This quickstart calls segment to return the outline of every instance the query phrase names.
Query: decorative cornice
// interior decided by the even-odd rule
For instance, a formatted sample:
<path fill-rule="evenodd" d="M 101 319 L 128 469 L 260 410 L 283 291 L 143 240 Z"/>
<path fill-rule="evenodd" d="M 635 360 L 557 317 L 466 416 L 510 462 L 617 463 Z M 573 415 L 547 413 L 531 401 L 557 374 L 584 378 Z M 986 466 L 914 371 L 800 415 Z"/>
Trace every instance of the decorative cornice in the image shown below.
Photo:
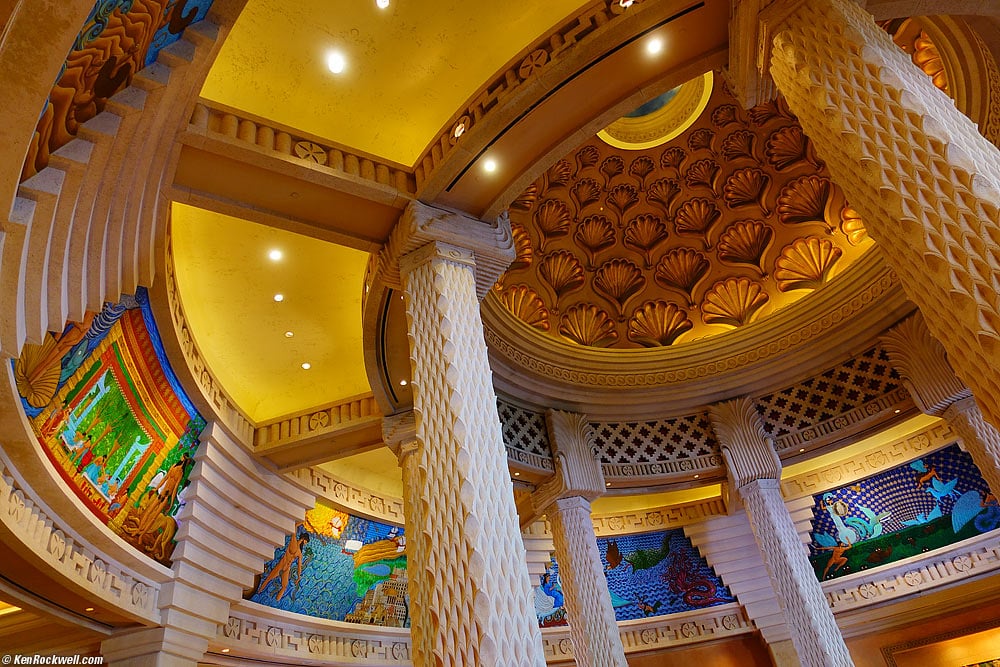
<path fill-rule="evenodd" d="M 727 514 L 726 504 L 722 497 L 715 497 L 658 507 L 652 507 L 620 512 L 596 514 L 591 517 L 595 535 L 599 537 L 616 536 L 670 529 L 701 522 L 712 517 Z M 547 521 L 541 519 L 523 527 L 522 532 L 526 537 L 542 538 L 551 536 L 551 530 Z"/>
<path fill-rule="evenodd" d="M 693 474 L 716 473 L 723 464 L 723 457 L 717 454 L 706 455 L 668 461 L 645 463 L 611 464 L 602 464 L 602 470 L 605 478 L 619 482 L 630 480 L 634 483 L 640 482 L 645 485 L 675 481 L 676 476 L 688 479 Z"/>
<path fill-rule="evenodd" d="M 378 493 L 346 480 L 341 479 L 315 467 L 298 469 L 288 475 L 312 492 L 350 513 L 371 518 L 401 527 L 404 523 L 403 503 L 401 498 Z"/>

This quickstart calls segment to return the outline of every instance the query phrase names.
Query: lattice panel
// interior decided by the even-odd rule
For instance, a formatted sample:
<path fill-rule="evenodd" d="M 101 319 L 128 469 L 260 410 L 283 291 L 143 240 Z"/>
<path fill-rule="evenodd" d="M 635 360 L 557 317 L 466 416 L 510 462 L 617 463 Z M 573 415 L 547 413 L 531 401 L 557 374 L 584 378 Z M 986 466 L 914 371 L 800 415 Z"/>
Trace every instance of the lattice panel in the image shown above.
<path fill-rule="evenodd" d="M 648 422 L 592 423 L 595 431 L 595 439 L 602 464 L 637 464 L 667 462 L 719 454 L 719 448 L 706 413 L 701 413 L 678 418 Z"/>
<path fill-rule="evenodd" d="M 900 377 L 892 367 L 887 354 L 881 346 L 876 346 L 838 366 L 790 387 L 760 398 L 756 402 L 767 433 L 775 437 L 779 437 L 805 429 L 851 411 L 900 389 L 901 385 Z"/>
<path fill-rule="evenodd" d="M 551 459 L 551 450 L 544 415 L 524 409 L 498 399 L 497 405 L 501 423 L 504 443 L 508 450 L 514 449 L 538 456 Z"/>

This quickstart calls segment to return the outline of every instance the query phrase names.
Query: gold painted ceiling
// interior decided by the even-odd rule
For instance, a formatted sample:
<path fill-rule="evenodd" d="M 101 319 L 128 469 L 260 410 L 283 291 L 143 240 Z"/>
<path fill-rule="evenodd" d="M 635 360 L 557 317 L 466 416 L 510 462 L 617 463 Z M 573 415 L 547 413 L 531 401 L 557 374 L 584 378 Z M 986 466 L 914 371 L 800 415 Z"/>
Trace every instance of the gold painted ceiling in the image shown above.
<path fill-rule="evenodd" d="M 835 186 L 792 115 L 781 100 L 743 111 L 722 84 L 717 86 L 704 112 L 685 132 L 659 147 L 633 151 L 616 148 L 594 138 L 555 164 L 512 204 L 510 212 L 518 258 L 493 289 L 508 311 L 539 332 L 580 345 L 607 348 L 662 347 L 699 339 L 756 322 L 817 290 L 843 270 L 872 244 L 859 218 Z"/>

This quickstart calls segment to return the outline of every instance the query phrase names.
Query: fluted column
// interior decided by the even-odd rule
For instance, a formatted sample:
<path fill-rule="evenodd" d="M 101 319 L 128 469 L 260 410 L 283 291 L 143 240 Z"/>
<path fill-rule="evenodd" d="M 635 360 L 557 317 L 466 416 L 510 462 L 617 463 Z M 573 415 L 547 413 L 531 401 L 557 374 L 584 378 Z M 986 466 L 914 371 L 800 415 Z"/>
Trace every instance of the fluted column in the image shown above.
<path fill-rule="evenodd" d="M 415 446 L 402 462 L 411 493 L 407 541 L 414 544 L 410 586 L 417 665 L 540 666 L 544 664 L 541 635 L 533 609 L 531 588 L 517 519 L 479 310 L 479 298 L 513 257 L 508 221 L 500 221 L 494 226 L 414 202 L 406 210 L 379 259 L 377 269 L 388 282 L 395 270 L 405 294 L 412 375 Z"/>
<path fill-rule="evenodd" d="M 715 432 L 720 442 L 730 478 L 744 506 L 774 589 L 780 599 L 793 644 L 802 667 L 843 667 L 853 664 L 848 650 L 781 496 L 780 485 L 781 462 L 771 444 L 766 438 L 760 418 L 751 400 L 743 398 L 712 406 L 710 412 Z"/>
<path fill-rule="evenodd" d="M 778 0 L 760 14 L 759 67 L 771 75 L 833 177 L 855 209 L 861 213 L 867 229 L 898 276 L 909 298 L 920 308 L 934 337 L 940 340 L 957 375 L 974 392 L 988 422 L 1000 424 L 1000 276 L 1000 154 L 952 104 L 854 1 L 846 0 Z"/>
<path fill-rule="evenodd" d="M 959 436 L 993 493 L 1000 494 L 1000 432 L 986 420 L 971 393 L 953 372 L 943 347 L 931 334 L 923 318 L 916 314 L 889 330 L 881 339 L 893 365 L 902 378 L 916 405 L 926 414 L 944 418 Z"/>
<path fill-rule="evenodd" d="M 605 487 L 602 469 L 594 455 L 593 430 L 584 415 L 548 410 L 546 414 L 546 423 L 554 458 L 555 473 L 535 490 L 521 507 L 522 525 L 532 522 L 534 515 L 544 512 L 550 521 L 575 659 L 578 665 L 589 667 L 625 667 L 627 663 L 592 524 L 590 502 L 604 493 Z"/>

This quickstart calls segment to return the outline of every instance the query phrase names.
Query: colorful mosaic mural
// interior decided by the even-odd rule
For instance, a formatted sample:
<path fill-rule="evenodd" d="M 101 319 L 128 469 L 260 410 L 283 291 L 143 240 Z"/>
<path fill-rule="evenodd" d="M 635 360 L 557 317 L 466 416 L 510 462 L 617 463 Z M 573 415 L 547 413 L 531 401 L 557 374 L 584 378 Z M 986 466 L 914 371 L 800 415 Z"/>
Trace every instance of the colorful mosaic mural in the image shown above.
<path fill-rule="evenodd" d="M 347 514 L 320 501 L 286 539 L 284 546 L 276 550 L 274 559 L 266 563 L 247 599 L 275 608 L 327 619 L 383 626 L 409 627 L 409 601 L 407 593 L 406 547 L 403 529 Z"/>
<path fill-rule="evenodd" d="M 16 386 L 25 412 L 47 457 L 86 506 L 118 535 L 154 559 L 169 565 L 178 526 L 175 516 L 182 504 L 204 420 L 187 398 L 169 366 L 155 326 L 145 290 L 141 290 L 133 297 L 124 297 L 119 304 L 107 304 L 99 314 L 88 314 L 84 322 L 71 324 L 59 335 L 48 334 L 42 345 L 26 345 L 20 357 L 13 362 Z"/>
<path fill-rule="evenodd" d="M 715 606 L 736 600 L 680 529 L 597 539 L 616 616 L 619 621 L 663 615 Z M 553 558 L 535 591 L 535 607 L 540 626 L 545 627 L 567 624 L 557 562 Z"/>
<path fill-rule="evenodd" d="M 867 478 L 847 486 L 814 496 L 812 544 L 810 558 L 819 579 L 830 579 L 911 557 L 1000 527 L 1000 507 L 969 455 L 956 445 L 951 445 L 907 464 Z"/>
<path fill-rule="evenodd" d="M 52 153 L 76 137 L 80 126 L 104 110 L 109 98 L 130 85 L 135 74 L 155 61 L 161 49 L 178 40 L 189 25 L 205 18 L 213 0 L 97 0 L 70 52 L 41 113 L 22 173 L 22 181 L 46 167 Z"/>

